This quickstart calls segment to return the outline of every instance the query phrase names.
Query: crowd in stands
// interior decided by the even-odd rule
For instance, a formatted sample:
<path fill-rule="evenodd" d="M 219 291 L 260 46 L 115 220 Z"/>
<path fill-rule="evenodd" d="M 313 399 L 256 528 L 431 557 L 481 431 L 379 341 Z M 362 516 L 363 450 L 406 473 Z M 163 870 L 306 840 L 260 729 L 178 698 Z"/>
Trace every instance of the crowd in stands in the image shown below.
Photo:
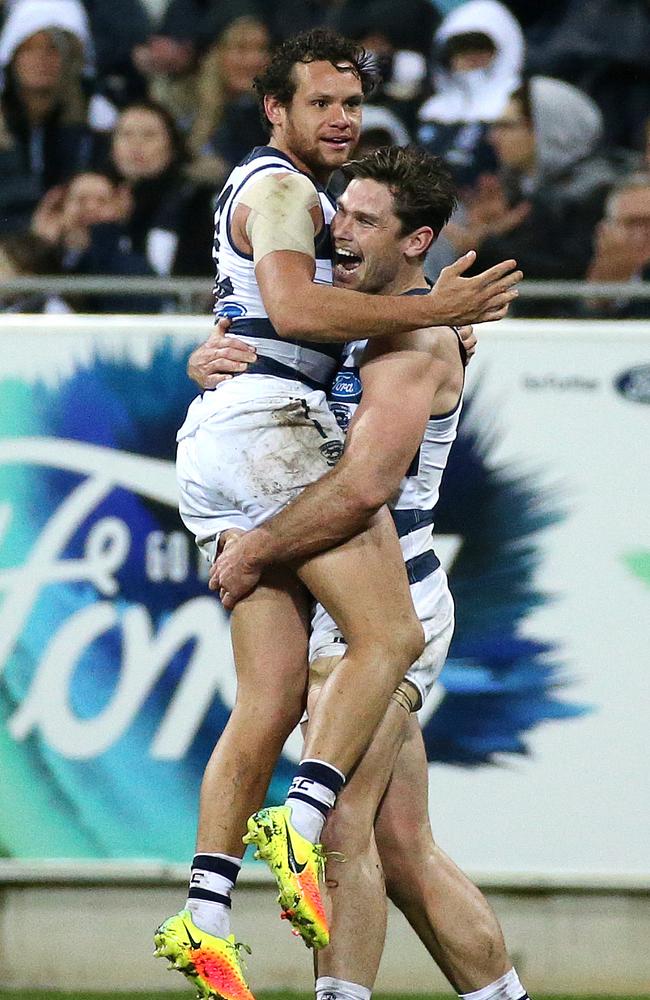
<path fill-rule="evenodd" d="M 459 207 L 427 259 L 430 277 L 470 247 L 478 251 L 477 269 L 514 256 L 529 280 L 641 281 L 650 278 L 650 13 L 647 0 L 548 0 L 544 5 L 515 0 L 168 0 L 0 0 L 0 279 L 23 275 L 210 276 L 213 200 L 232 166 L 252 147 L 267 140 L 251 84 L 277 42 L 297 32 L 323 26 L 353 37 L 377 56 L 383 80 L 366 107 L 359 153 L 389 143 L 415 143 L 442 157 L 456 177 L 460 193 Z M 65 302 L 53 295 L 0 295 L 0 311 L 59 311 L 71 308 L 110 312 L 154 311 L 170 308 L 170 301 L 149 295 L 76 297 Z M 580 301 L 519 299 L 519 315 L 650 316 L 650 301 L 624 296 L 609 300 L 590 298 Z"/>

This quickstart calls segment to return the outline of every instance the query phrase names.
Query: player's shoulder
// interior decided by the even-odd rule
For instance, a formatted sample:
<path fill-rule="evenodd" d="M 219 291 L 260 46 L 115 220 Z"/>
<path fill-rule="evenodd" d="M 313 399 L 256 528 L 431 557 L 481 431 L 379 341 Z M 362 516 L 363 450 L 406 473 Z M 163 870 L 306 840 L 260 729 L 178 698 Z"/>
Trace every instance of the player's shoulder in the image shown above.
<path fill-rule="evenodd" d="M 450 326 L 434 326 L 418 332 L 422 333 L 423 337 L 432 353 L 439 356 L 444 357 L 451 354 L 454 358 L 458 356 L 460 339 L 457 330 Z"/>
<path fill-rule="evenodd" d="M 318 191 L 313 181 L 305 174 L 297 170 L 289 170 L 279 165 L 277 169 L 268 169 L 251 176 L 246 186 L 246 197 L 265 197 L 286 199 L 295 203 L 309 202 L 314 203 L 318 201 Z"/>
<path fill-rule="evenodd" d="M 451 326 L 434 326 L 432 327 L 422 328 L 394 335 L 390 339 L 392 350 L 415 350 L 427 353 L 436 359 L 443 360 L 454 353 L 458 356 L 458 335 Z"/>

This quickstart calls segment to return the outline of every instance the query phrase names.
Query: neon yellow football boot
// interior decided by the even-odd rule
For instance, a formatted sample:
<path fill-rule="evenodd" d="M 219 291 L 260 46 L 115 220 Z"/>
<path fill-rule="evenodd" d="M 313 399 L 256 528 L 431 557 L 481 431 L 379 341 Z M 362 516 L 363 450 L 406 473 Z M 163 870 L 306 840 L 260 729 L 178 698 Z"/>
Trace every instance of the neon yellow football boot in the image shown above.
<path fill-rule="evenodd" d="M 296 934 L 302 937 L 308 947 L 319 949 L 329 945 L 329 929 L 318 882 L 324 877 L 325 855 L 322 845 L 312 843 L 297 832 L 291 823 L 291 809 L 287 805 L 261 809 L 248 819 L 248 832 L 243 839 L 244 843 L 257 845 L 255 856 L 266 861 L 275 877 L 279 890 L 278 901 L 283 911 L 282 916 L 290 921 Z"/>
<path fill-rule="evenodd" d="M 169 958 L 170 967 L 183 973 L 197 989 L 197 996 L 206 1000 L 255 1000 L 245 982 L 238 953 L 240 946 L 250 951 L 247 946 L 236 943 L 233 934 L 224 939 L 214 936 L 198 928 L 192 921 L 190 910 L 184 909 L 162 923 L 154 934 L 155 956 Z"/>

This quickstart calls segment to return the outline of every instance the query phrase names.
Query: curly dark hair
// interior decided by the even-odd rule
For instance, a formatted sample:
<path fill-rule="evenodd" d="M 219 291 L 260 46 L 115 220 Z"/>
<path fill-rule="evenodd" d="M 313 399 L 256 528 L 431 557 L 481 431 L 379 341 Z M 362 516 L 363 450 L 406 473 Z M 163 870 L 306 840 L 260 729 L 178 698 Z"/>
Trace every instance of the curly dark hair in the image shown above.
<path fill-rule="evenodd" d="M 285 106 L 290 104 L 298 85 L 292 70 L 296 64 L 320 61 L 328 62 L 341 72 L 351 71 L 361 83 L 364 96 L 370 94 L 379 81 L 376 58 L 356 43 L 328 29 L 319 28 L 288 39 L 276 48 L 268 65 L 254 80 L 253 85 L 258 98 L 262 120 L 269 130 L 270 126 L 264 110 L 264 99 L 266 95 L 273 96 Z"/>
<path fill-rule="evenodd" d="M 401 235 L 407 235 L 422 226 L 431 227 L 436 237 L 448 221 L 457 204 L 456 186 L 450 173 L 440 158 L 415 147 L 386 146 L 374 151 L 361 159 L 350 161 L 341 168 L 347 182 L 356 179 L 372 179 L 388 187 L 394 199 L 394 212 L 401 223 Z"/>

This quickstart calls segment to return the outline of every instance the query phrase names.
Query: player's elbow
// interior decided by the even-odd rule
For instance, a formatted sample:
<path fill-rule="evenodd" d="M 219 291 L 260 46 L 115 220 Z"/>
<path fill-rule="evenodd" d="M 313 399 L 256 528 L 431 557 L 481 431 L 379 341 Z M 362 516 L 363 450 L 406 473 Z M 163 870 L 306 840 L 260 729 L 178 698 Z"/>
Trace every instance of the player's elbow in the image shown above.
<path fill-rule="evenodd" d="M 269 318 L 278 336 L 283 339 L 305 339 L 318 330 L 309 308 L 304 308 L 296 301 L 283 296 L 281 300 L 267 306 Z"/>
<path fill-rule="evenodd" d="M 300 326 L 296 317 L 291 309 L 279 309 L 269 313 L 269 317 L 278 336 L 283 339 L 298 339 L 302 331 Z"/>
<path fill-rule="evenodd" d="M 374 515 L 393 495 L 396 488 L 391 478 L 380 472 L 370 474 L 366 471 L 363 481 L 359 482 L 356 499 L 359 507 L 369 516 Z"/>

